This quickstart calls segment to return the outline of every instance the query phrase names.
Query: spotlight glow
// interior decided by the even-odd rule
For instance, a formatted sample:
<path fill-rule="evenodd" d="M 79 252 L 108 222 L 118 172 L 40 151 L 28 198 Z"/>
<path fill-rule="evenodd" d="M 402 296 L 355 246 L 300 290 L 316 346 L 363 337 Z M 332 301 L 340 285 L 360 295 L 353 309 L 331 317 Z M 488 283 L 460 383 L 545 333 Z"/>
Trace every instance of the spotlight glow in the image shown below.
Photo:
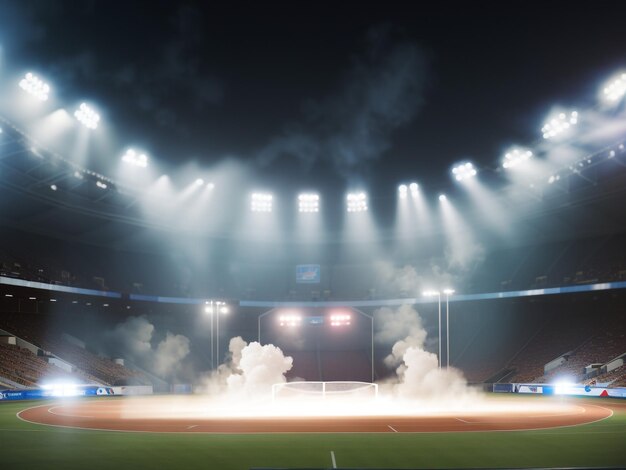
<path fill-rule="evenodd" d="M 457 181 L 462 181 L 470 178 L 476 176 L 477 172 L 472 163 L 466 162 L 453 167 L 452 172 L 453 175 Z"/>
<path fill-rule="evenodd" d="M 349 193 L 346 198 L 347 202 L 347 212 L 363 212 L 368 210 L 367 195 L 363 192 L 358 193 Z"/>
<path fill-rule="evenodd" d="M 571 111 L 569 114 L 562 112 L 548 120 L 541 130 L 544 139 L 548 139 L 553 138 L 566 132 L 573 126 L 577 124 L 579 116 L 577 111 Z"/>
<path fill-rule="evenodd" d="M 419 186 L 417 183 L 413 182 L 411 184 L 410 182 L 409 188 L 413 197 L 417 196 Z"/>
<path fill-rule="evenodd" d="M 272 205 L 273 197 L 271 194 L 263 193 L 253 193 L 251 196 L 251 212 L 272 212 Z"/>
<path fill-rule="evenodd" d="M 351 323 L 351 315 L 347 314 L 331 314 L 330 317 L 330 325 L 333 327 L 345 326 L 349 326 Z"/>
<path fill-rule="evenodd" d="M 503 168 L 508 169 L 513 168 L 524 163 L 526 161 L 530 159 L 533 155 L 532 151 L 528 149 L 524 148 L 514 148 L 506 153 L 503 159 L 503 163 L 502 164 Z"/>
<path fill-rule="evenodd" d="M 440 194 L 438 198 L 440 202 L 443 202 L 447 200 L 447 198 L 445 194 Z"/>
<path fill-rule="evenodd" d="M 107 184 L 101 181 L 97 181 L 96 184 L 97 187 L 101 189 L 107 189 Z"/>
<path fill-rule="evenodd" d="M 128 149 L 122 157 L 122 161 L 127 164 L 142 168 L 146 168 L 148 164 L 148 158 L 145 153 L 141 153 L 141 154 L 137 152 L 133 149 Z"/>
<path fill-rule="evenodd" d="M 284 327 L 296 327 L 301 325 L 302 319 L 300 315 L 296 314 L 286 314 L 284 315 L 280 315 L 278 319 L 279 321 L 279 326 Z"/>
<path fill-rule="evenodd" d="M 398 187 L 398 191 L 399 197 L 403 199 L 407 197 L 408 189 L 407 185 L 403 184 L 402 184 Z"/>
<path fill-rule="evenodd" d="M 621 100 L 626 92 L 626 73 L 622 73 L 618 78 L 612 80 L 608 85 L 604 87 L 603 92 L 603 97 L 605 101 L 610 102 L 617 102 Z"/>
<path fill-rule="evenodd" d="M 21 88 L 26 92 L 41 101 L 46 101 L 49 96 L 50 88 L 48 84 L 35 75 L 29 72 L 25 76 L 19 83 L 20 88 Z"/>
<path fill-rule="evenodd" d="M 299 212 L 306 213 L 315 213 L 319 212 L 319 195 L 310 193 L 303 193 L 298 196 L 298 208 Z"/>
<path fill-rule="evenodd" d="M 97 128 L 100 120 L 100 116 L 91 108 L 85 103 L 81 103 L 80 107 L 75 111 L 74 115 L 79 122 L 83 125 L 89 129 L 94 130 Z"/>

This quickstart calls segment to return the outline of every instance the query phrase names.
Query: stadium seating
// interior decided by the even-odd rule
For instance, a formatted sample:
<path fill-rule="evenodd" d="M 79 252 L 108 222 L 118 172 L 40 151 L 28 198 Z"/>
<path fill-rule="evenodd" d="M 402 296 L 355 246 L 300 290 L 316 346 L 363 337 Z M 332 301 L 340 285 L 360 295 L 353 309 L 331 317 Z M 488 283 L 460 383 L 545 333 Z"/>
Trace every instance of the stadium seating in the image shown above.
<path fill-rule="evenodd" d="M 11 380 L 24 386 L 31 387 L 36 385 L 46 378 L 73 378 L 72 375 L 36 356 L 31 351 L 19 347 L 15 345 L 9 345 L 0 343 L 0 376 Z"/>
<path fill-rule="evenodd" d="M 33 344 L 71 364 L 77 369 L 76 373 L 84 380 L 107 385 L 125 385 L 129 382 L 144 384 L 149 384 L 149 380 L 144 375 L 126 368 L 108 359 L 100 357 L 83 348 L 70 343 L 62 338 L 62 333 L 57 329 L 46 324 L 46 318 L 40 315 L 1 313 L 0 318 L 0 328 L 9 332 Z"/>

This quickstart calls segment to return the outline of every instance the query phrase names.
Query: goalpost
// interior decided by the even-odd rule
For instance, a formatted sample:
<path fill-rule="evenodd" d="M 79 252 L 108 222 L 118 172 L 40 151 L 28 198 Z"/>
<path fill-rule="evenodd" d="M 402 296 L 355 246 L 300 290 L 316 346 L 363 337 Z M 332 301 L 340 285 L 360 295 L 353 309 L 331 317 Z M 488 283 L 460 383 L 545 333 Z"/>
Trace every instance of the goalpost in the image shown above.
<path fill-rule="evenodd" d="M 299 398 L 324 399 L 332 397 L 351 398 L 367 398 L 376 399 L 378 396 L 378 384 L 369 382 L 349 381 L 297 381 L 293 382 L 276 383 L 272 385 L 272 399 L 275 400 L 280 398 L 291 399 Z"/>

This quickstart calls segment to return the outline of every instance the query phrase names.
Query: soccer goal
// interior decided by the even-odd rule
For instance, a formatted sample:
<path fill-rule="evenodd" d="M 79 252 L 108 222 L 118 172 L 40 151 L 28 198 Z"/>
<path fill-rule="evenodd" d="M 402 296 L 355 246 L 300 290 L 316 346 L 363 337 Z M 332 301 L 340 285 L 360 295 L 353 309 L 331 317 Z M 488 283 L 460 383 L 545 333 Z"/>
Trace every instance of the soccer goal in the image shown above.
<path fill-rule="evenodd" d="M 366 382 L 352 381 L 297 381 L 295 382 L 289 382 L 273 384 L 272 389 L 272 396 L 273 400 L 282 399 L 291 399 L 308 398 L 312 399 L 341 398 L 370 398 L 375 399 L 378 395 L 378 384 Z"/>

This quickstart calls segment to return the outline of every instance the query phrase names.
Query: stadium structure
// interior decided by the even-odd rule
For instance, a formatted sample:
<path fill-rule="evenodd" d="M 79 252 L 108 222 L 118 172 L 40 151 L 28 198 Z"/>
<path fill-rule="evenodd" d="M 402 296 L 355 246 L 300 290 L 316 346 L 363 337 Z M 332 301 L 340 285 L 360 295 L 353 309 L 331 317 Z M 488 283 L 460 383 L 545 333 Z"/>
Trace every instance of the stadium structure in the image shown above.
<path fill-rule="evenodd" d="M 199 172 L 178 191 L 160 174 L 139 183 L 80 164 L 28 130 L 22 118 L 2 116 L 0 139 L 0 384 L 2 436 L 8 462 L 53 468 L 61 458 L 69 466 L 156 466 L 159 459 L 171 466 L 207 464 L 210 468 L 407 468 L 427 466 L 626 466 L 623 438 L 626 433 L 626 214 L 626 122 L 623 110 L 624 75 L 619 75 L 604 94 L 618 105 L 590 104 L 551 115 L 536 141 L 511 149 L 493 168 L 479 168 L 465 160 L 453 168 L 451 185 L 442 194 L 430 194 L 410 178 L 395 188 L 350 191 L 337 200 L 312 191 L 281 200 L 275 193 L 255 191 L 230 200 L 229 178 Z M 45 100 L 49 87 L 31 72 L 19 82 L 24 98 Z M 101 118 L 84 102 L 71 118 L 87 132 L 96 132 Z M 139 171 L 151 168 L 147 155 L 130 149 L 119 160 Z M 25 453 L 43 432 L 48 440 L 37 456 Z M 234 208 L 215 217 L 205 215 L 212 204 Z M 466 451 L 437 460 L 428 450 L 443 454 L 452 446 Z M 89 449 L 108 459 L 94 465 Z M 396 212 L 377 210 L 395 199 Z M 327 211 L 327 228 L 320 228 L 320 215 Z M 287 221 L 268 223 L 278 212 Z"/>

